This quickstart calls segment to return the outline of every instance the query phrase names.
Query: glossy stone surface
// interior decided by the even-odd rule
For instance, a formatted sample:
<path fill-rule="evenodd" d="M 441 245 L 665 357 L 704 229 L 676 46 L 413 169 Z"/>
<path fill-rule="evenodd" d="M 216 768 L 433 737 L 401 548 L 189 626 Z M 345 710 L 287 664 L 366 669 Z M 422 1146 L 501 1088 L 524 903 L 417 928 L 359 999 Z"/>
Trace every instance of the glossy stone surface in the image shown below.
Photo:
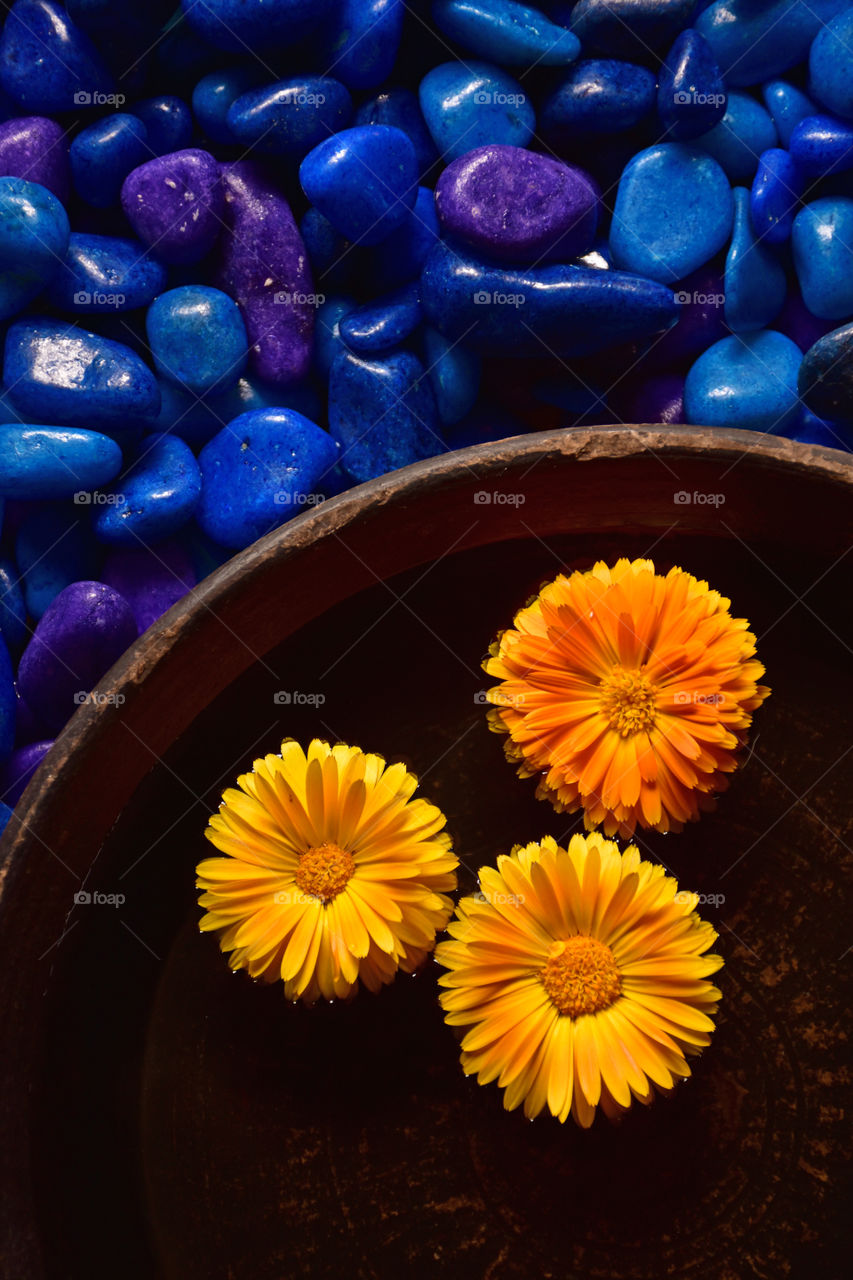
<path fill-rule="evenodd" d="M 356 112 L 354 124 L 362 126 L 377 124 L 395 127 L 407 134 L 415 150 L 418 172 L 422 178 L 437 159 L 436 148 L 425 122 L 417 96 L 409 89 L 396 87 L 384 90 L 374 97 L 361 104 Z"/>
<path fill-rule="evenodd" d="M 14 555 L 21 577 L 27 611 L 35 619 L 40 618 L 58 594 L 74 581 L 94 578 L 97 566 L 96 547 L 88 525 L 89 503 L 72 503 L 63 502 L 38 507 L 22 523 L 15 538 Z M 84 496 L 88 499 L 92 496 L 87 492 Z"/>
<path fill-rule="evenodd" d="M 853 9 L 848 8 L 838 14 L 827 24 L 819 28 L 812 43 L 809 55 L 809 75 L 810 91 L 820 104 L 830 112 L 847 120 L 853 119 Z"/>
<path fill-rule="evenodd" d="M 817 109 L 809 97 L 798 88 L 784 80 L 772 80 L 762 86 L 762 97 L 776 129 L 780 146 L 787 149 L 794 128 L 805 117 L 816 114 Z"/>
<path fill-rule="evenodd" d="M 695 26 L 710 44 L 723 74 L 731 86 L 749 86 L 773 79 L 799 62 L 822 25 L 846 6 L 847 0 L 764 0 L 763 4 L 752 0 L 717 0 L 696 18 Z"/>
<path fill-rule="evenodd" d="M 853 168 L 853 124 L 837 120 L 833 117 L 822 115 L 807 116 L 799 122 L 792 131 L 790 142 L 791 155 L 803 173 L 810 176 L 824 175 L 845 172 Z"/>
<path fill-rule="evenodd" d="M 287 200 L 259 169 L 245 161 L 222 168 L 222 183 L 225 193 L 225 228 L 222 238 L 219 263 L 214 283 L 239 304 L 249 340 L 251 370 L 262 378 L 283 387 L 301 380 L 309 370 L 317 299 L 315 295 L 308 257 Z"/>
<path fill-rule="evenodd" d="M 477 147 L 493 143 L 525 147 L 533 135 L 536 123 L 535 112 L 520 83 L 494 64 L 467 60 L 466 64 L 446 63 L 432 69 L 420 82 L 419 97 L 425 121 L 439 152 L 448 163 Z"/>
<path fill-rule="evenodd" d="M 84 108 L 94 103 L 106 106 L 105 97 L 113 88 L 111 76 L 90 38 L 72 22 L 63 6 L 52 0 L 17 0 L 8 12 L 0 39 L 0 86 L 27 113 L 50 114 Z"/>
<path fill-rule="evenodd" d="M 341 445 L 341 465 L 354 482 L 359 483 L 442 451 L 444 446 L 439 433 L 436 406 L 431 388 L 420 360 L 410 352 L 401 351 L 379 359 L 370 359 L 347 352 L 340 353 L 333 362 L 329 379 L 329 428 Z"/>
<path fill-rule="evenodd" d="M 127 601 L 141 634 L 196 584 L 198 579 L 190 554 L 179 541 L 159 542 L 155 550 L 139 546 L 114 548 L 106 557 L 101 578 Z"/>
<path fill-rule="evenodd" d="M 656 104 L 656 78 L 650 70 L 634 63 L 610 59 L 585 59 L 574 64 L 555 88 L 546 97 L 541 110 L 540 122 L 543 133 L 558 142 L 568 144 L 581 135 L 611 134 L 631 129 L 649 116 Z"/>
<path fill-rule="evenodd" d="M 750 195 L 750 215 L 756 235 L 769 244 L 781 244 L 788 241 L 802 190 L 802 180 L 799 168 L 788 151 L 772 147 L 761 155 Z"/>
<path fill-rule="evenodd" d="M 383 351 L 398 345 L 409 337 L 421 323 L 422 317 L 418 285 L 412 284 L 395 294 L 379 299 L 347 314 L 341 321 L 340 333 L 345 345 L 355 352 L 366 354 Z"/>
<path fill-rule="evenodd" d="M 330 60 L 334 65 L 334 72 L 345 85 L 354 90 L 371 90 L 384 82 L 393 70 L 400 44 L 405 7 L 403 0 L 340 0 L 338 15 L 332 23 L 328 44 Z"/>
<path fill-rule="evenodd" d="M 725 115 L 727 98 L 725 86 L 712 52 L 704 38 L 692 28 L 688 28 L 677 37 L 660 71 L 657 101 L 659 120 L 672 140 L 683 141 L 694 138 L 710 130 Z"/>
<path fill-rule="evenodd" d="M 155 366 L 159 373 L 194 392 L 202 393 L 238 380 L 246 364 L 248 349 L 246 330 L 239 308 L 232 298 L 220 290 L 201 285 L 187 285 L 161 293 L 149 308 L 146 317 L 146 329 Z"/>
<path fill-rule="evenodd" d="M 145 124 L 149 154 L 160 157 L 188 148 L 192 139 L 193 129 L 192 113 L 188 104 L 181 98 L 171 95 L 157 95 L 134 103 L 134 114 Z"/>
<path fill-rule="evenodd" d="M 0 426 L 0 495 L 30 501 L 65 497 L 106 484 L 116 475 L 121 465 L 121 452 L 117 444 L 107 436 L 90 430 L 34 425 L 8 424 Z"/>
<path fill-rule="evenodd" d="M 592 179 L 582 170 L 545 156 L 516 147 L 494 145 L 474 150 L 450 164 L 442 173 L 435 190 L 436 211 L 444 231 L 480 255 L 510 263 L 539 262 L 545 259 L 565 261 L 588 250 L 594 241 L 597 219 L 598 194 Z"/>
<path fill-rule="evenodd" d="M 195 263 L 212 249 L 222 229 L 224 203 L 218 164 L 210 153 L 197 149 L 188 149 L 153 159 L 133 170 L 124 181 L 121 192 L 121 203 L 126 216 L 137 236 L 168 264 Z"/>
<path fill-rule="evenodd" d="M 729 92 L 725 114 L 720 122 L 712 129 L 695 140 L 694 144 L 715 158 L 732 182 L 744 184 L 751 182 L 755 174 L 759 156 L 765 151 L 776 146 L 778 140 L 771 116 L 755 99 L 745 93 Z"/>
<path fill-rule="evenodd" d="M 575 34 L 553 22 L 540 10 L 509 0 L 433 0 L 432 19 L 443 33 L 476 56 L 503 65 L 525 67 L 533 63 L 543 66 L 565 65 L 575 60 L 580 54 L 580 42 Z"/>
<path fill-rule="evenodd" d="M 388 126 L 358 126 L 342 131 L 315 147 L 304 159 L 299 170 L 300 183 L 309 199 L 347 239 L 365 245 L 377 245 L 402 224 L 415 199 L 417 179 L 417 161 L 411 141 L 402 131 Z"/>
<path fill-rule="evenodd" d="M 93 510 L 93 530 L 100 541 L 130 546 L 149 545 L 170 537 L 184 526 L 193 514 L 201 494 L 201 474 L 190 447 L 177 436 L 166 434 L 147 436 L 140 443 L 137 459 L 112 487 L 107 496 L 116 500 L 99 503 Z"/>
<path fill-rule="evenodd" d="M 349 124 L 353 109 L 350 93 L 340 81 L 328 76 L 298 76 L 246 91 L 234 101 L 227 114 L 226 127 L 239 144 L 267 153 L 302 158 L 313 148 Z"/>
<path fill-rule="evenodd" d="M 63 264 L 48 286 L 47 297 L 52 305 L 75 316 L 103 312 L 110 314 L 148 306 L 166 284 L 166 271 L 161 263 L 149 253 L 141 241 L 118 237 L 72 232 Z"/>
<path fill-rule="evenodd" d="M 446 336 L 487 354 L 576 356 L 661 332 L 676 322 L 677 309 L 672 292 L 657 282 L 622 273 L 565 265 L 544 266 L 536 269 L 510 269 L 493 266 L 459 254 L 443 243 L 433 248 L 422 273 L 422 303 L 428 322 Z"/>
<path fill-rule="evenodd" d="M 353 297 L 342 295 L 330 295 L 318 309 L 313 358 L 313 366 L 317 374 L 325 380 L 337 355 L 342 351 L 348 350 L 340 331 L 340 325 L 344 318 L 358 309 L 358 305 Z"/>
<path fill-rule="evenodd" d="M 67 586 L 55 599 L 39 622 L 22 656 L 18 673 L 19 688 L 27 703 L 49 729 L 57 732 L 90 691 L 97 691 L 97 682 L 137 637 L 137 626 L 128 602 L 109 586 L 95 581 L 80 581 Z"/>
<path fill-rule="evenodd" d="M 617 193 L 609 243 L 617 266 L 662 282 L 675 282 L 710 260 L 728 240 L 733 220 L 733 200 L 726 176 L 716 161 L 699 149 L 678 143 L 664 143 L 639 152 L 624 170 Z"/>
<path fill-rule="evenodd" d="M 853 323 L 849 323 L 831 331 L 819 339 L 805 354 L 799 372 L 799 390 L 804 402 L 816 415 L 851 426 L 853 422 Z"/>
<path fill-rule="evenodd" d="M 57 272 L 62 262 L 69 242 L 70 226 L 63 206 L 51 192 L 41 185 L 14 177 L 1 177 L 0 182 L 0 321 L 14 316 L 36 297 Z"/>
<path fill-rule="evenodd" d="M 232 145 L 236 142 L 227 122 L 228 113 L 233 103 L 242 95 L 263 82 L 264 72 L 263 67 L 238 64 L 231 67 L 218 69 L 202 77 L 195 86 L 192 96 L 192 110 L 204 135 L 213 142 L 225 145 Z"/>
<path fill-rule="evenodd" d="M 822 319 L 841 321 L 853 317 L 853 199 L 845 197 L 825 197 L 808 203 L 796 216 L 791 234 L 794 262 L 804 302 L 811 313 Z"/>
<path fill-rule="evenodd" d="M 686 378 L 684 401 L 686 420 L 692 424 L 782 433 L 794 419 L 798 411 L 797 376 L 802 357 L 799 348 L 789 339 L 774 330 L 762 330 L 723 339 L 703 353 L 691 368 Z"/>
<path fill-rule="evenodd" d="M 73 138 L 68 151 L 75 190 L 80 198 L 90 205 L 99 208 L 108 208 L 119 202 L 123 182 L 130 172 L 150 158 L 146 126 L 134 114 L 116 113 L 100 120 L 84 129 Z"/>
<path fill-rule="evenodd" d="M 271 408 L 255 410 L 239 415 L 205 446 L 198 458 L 204 484 L 196 518 L 204 533 L 221 546 L 244 547 L 284 521 L 307 510 L 322 492 L 322 483 L 338 457 L 338 445 L 331 435 L 295 411 Z"/>
<path fill-rule="evenodd" d="M 70 170 L 65 132 L 57 122 L 44 116 L 23 116 L 0 124 L 0 175 L 22 178 L 47 188 L 63 204 L 67 202 L 70 186 Z"/>
<path fill-rule="evenodd" d="M 734 189 L 735 213 L 731 244 L 727 255 L 724 276 L 725 307 L 724 311 L 726 322 L 732 331 L 739 333 L 766 328 L 775 320 L 784 302 L 786 290 L 786 277 L 784 269 L 773 250 L 756 236 L 750 213 L 750 192 L 745 188 L 739 187 Z"/>

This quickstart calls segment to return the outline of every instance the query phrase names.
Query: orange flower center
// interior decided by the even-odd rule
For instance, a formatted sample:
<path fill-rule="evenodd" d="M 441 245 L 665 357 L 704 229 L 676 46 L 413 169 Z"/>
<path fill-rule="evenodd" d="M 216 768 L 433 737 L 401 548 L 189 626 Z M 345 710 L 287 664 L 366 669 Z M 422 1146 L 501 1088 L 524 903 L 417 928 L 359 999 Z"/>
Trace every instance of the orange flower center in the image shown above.
<path fill-rule="evenodd" d="M 303 892 L 318 898 L 325 902 L 331 901 L 343 890 L 355 871 L 355 862 L 352 854 L 342 849 L 336 843 L 325 843 L 319 846 L 310 848 L 300 856 L 295 876 L 296 883 Z"/>
<path fill-rule="evenodd" d="M 606 716 L 611 726 L 625 738 L 652 728 L 656 717 L 656 689 L 650 680 L 639 670 L 628 670 L 616 664 L 611 672 L 600 684 L 602 713 Z"/>
<path fill-rule="evenodd" d="M 545 990 L 560 1013 L 574 1018 L 599 1012 L 613 1003 L 621 992 L 621 978 L 611 950 L 607 945 L 592 937 L 578 935 L 552 944 L 547 962 L 539 974 Z"/>

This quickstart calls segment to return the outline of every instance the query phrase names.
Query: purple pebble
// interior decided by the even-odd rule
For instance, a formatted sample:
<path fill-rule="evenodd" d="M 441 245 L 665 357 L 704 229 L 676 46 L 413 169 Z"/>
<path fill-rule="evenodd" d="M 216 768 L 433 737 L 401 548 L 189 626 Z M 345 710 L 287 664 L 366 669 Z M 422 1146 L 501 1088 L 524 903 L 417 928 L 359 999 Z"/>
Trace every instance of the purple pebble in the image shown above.
<path fill-rule="evenodd" d="M 250 345 L 250 362 L 254 374 L 281 387 L 300 381 L 310 369 L 316 308 L 308 254 L 288 203 L 253 164 L 240 162 L 222 168 L 227 230 L 222 239 L 220 266 L 216 283 L 240 304 Z"/>
<path fill-rule="evenodd" d="M 21 658 L 18 674 L 20 694 L 49 729 L 58 731 L 99 680 L 139 634 L 131 607 L 117 591 L 102 582 L 83 581 L 73 583 L 60 592 L 43 615 Z"/>
<path fill-rule="evenodd" d="M 3 770 L 0 786 L 0 801 L 12 808 L 16 805 L 27 785 L 46 754 L 53 745 L 53 739 L 31 743 L 14 751 L 9 758 Z"/>
<path fill-rule="evenodd" d="M 626 422 L 641 424 L 679 424 L 684 422 L 684 377 L 676 374 L 663 374 L 646 378 L 629 391 L 624 403 L 623 416 Z"/>
<path fill-rule="evenodd" d="M 653 339 L 643 365 L 644 370 L 648 373 L 692 362 L 704 351 L 728 333 L 725 323 L 723 282 L 721 274 L 712 267 L 704 266 L 693 272 L 673 287 L 679 310 L 677 323 L 659 339 Z"/>
<path fill-rule="evenodd" d="M 189 552 L 177 540 L 158 544 L 156 551 L 141 547 L 116 548 L 107 558 L 102 571 L 103 580 L 116 590 L 129 604 L 141 634 L 190 590 L 198 581 Z"/>
<path fill-rule="evenodd" d="M 598 193 L 594 181 L 583 170 L 518 146 L 496 144 L 477 148 L 454 160 L 441 174 L 435 190 L 436 210 L 444 230 L 482 255 L 509 263 L 526 263 L 569 259 L 587 251 L 593 245 L 597 220 Z"/>
<path fill-rule="evenodd" d="M 163 261 L 172 264 L 196 263 L 213 248 L 222 226 L 223 202 L 218 163 L 208 152 L 198 149 L 187 149 L 150 160 L 131 171 L 122 185 L 121 202 L 126 216 L 137 235 Z"/>
<path fill-rule="evenodd" d="M 26 116 L 0 123 L 0 176 L 11 176 L 37 183 L 51 191 L 63 204 L 67 203 L 70 190 L 70 168 L 65 131 L 54 120 L 41 116 Z"/>

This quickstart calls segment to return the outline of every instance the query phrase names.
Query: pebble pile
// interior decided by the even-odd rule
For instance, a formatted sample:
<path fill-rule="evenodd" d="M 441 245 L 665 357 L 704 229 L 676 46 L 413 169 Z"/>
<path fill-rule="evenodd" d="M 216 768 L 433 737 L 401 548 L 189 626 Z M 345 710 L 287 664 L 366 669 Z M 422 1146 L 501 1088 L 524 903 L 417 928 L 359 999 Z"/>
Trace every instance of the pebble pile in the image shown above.
<path fill-rule="evenodd" d="M 542 9 L 506 0 L 180 0 L 14 0 L 0 33 L 0 517 L 0 817 L 15 800 L 57 731 L 135 636 L 234 551 L 343 488 L 447 450 L 528 430 L 626 421 L 750 428 L 844 449 L 853 442 L 853 0 L 544 0 Z"/>

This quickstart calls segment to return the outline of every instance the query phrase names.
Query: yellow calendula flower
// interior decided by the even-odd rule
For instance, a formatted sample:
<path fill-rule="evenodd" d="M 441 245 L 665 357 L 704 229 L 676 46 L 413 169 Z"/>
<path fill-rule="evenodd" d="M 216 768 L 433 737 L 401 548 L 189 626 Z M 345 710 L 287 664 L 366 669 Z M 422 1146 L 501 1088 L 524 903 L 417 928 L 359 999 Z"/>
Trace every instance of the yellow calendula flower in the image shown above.
<path fill-rule="evenodd" d="M 602 825 L 606 834 L 630 837 L 637 826 L 674 832 L 712 805 L 736 768 L 753 713 L 771 692 L 757 682 L 764 673 L 746 620 L 731 617 L 729 600 L 680 568 L 656 575 L 652 560 L 619 560 L 612 568 L 599 561 L 591 571 L 559 576 L 514 617 L 514 627 L 499 635 L 483 668 L 501 683 L 488 691 L 490 727 L 508 735 L 504 749 L 522 777 L 539 776 L 537 795 L 561 811 L 583 810 L 587 830 Z"/>
<path fill-rule="evenodd" d="M 283 741 L 280 754 L 256 760 L 252 771 L 238 778 L 238 789 L 225 790 L 219 812 L 210 819 L 205 836 L 226 856 L 206 858 L 197 868 L 203 931 L 215 931 L 232 969 L 246 968 L 251 976 L 270 982 L 282 978 L 287 998 L 306 1001 L 350 996 L 361 982 L 373 992 L 392 980 L 398 968 L 412 973 L 434 946 L 436 932 L 444 928 L 454 906 L 446 893 L 455 889 L 458 861 L 453 853 L 442 812 L 424 799 L 412 799 L 418 780 L 400 763 L 387 765 L 382 757 L 353 747 L 312 740 L 306 753 L 296 741 Z"/>
<path fill-rule="evenodd" d="M 720 956 L 704 955 L 718 934 L 695 913 L 698 895 L 681 891 L 661 867 L 642 860 L 634 845 L 620 853 L 616 844 L 595 833 L 574 836 L 565 850 L 548 837 L 499 858 L 497 868 L 480 868 L 480 893 L 461 900 L 448 930 L 451 938 L 438 944 L 435 959 L 449 971 L 440 978 L 446 1022 L 466 1029 L 460 1048 L 463 1069 L 484 1084 L 495 1081 L 505 1090 L 504 1105 L 508 1111 L 521 1105 L 530 1119 L 546 1109 L 563 1123 L 571 1115 L 580 1126 L 590 1127 L 599 1105 L 611 1119 L 629 1107 L 633 1098 L 647 1105 L 656 1089 L 666 1091 L 691 1072 L 687 1060 L 709 1043 L 720 992 L 706 979 L 724 964 Z"/>

